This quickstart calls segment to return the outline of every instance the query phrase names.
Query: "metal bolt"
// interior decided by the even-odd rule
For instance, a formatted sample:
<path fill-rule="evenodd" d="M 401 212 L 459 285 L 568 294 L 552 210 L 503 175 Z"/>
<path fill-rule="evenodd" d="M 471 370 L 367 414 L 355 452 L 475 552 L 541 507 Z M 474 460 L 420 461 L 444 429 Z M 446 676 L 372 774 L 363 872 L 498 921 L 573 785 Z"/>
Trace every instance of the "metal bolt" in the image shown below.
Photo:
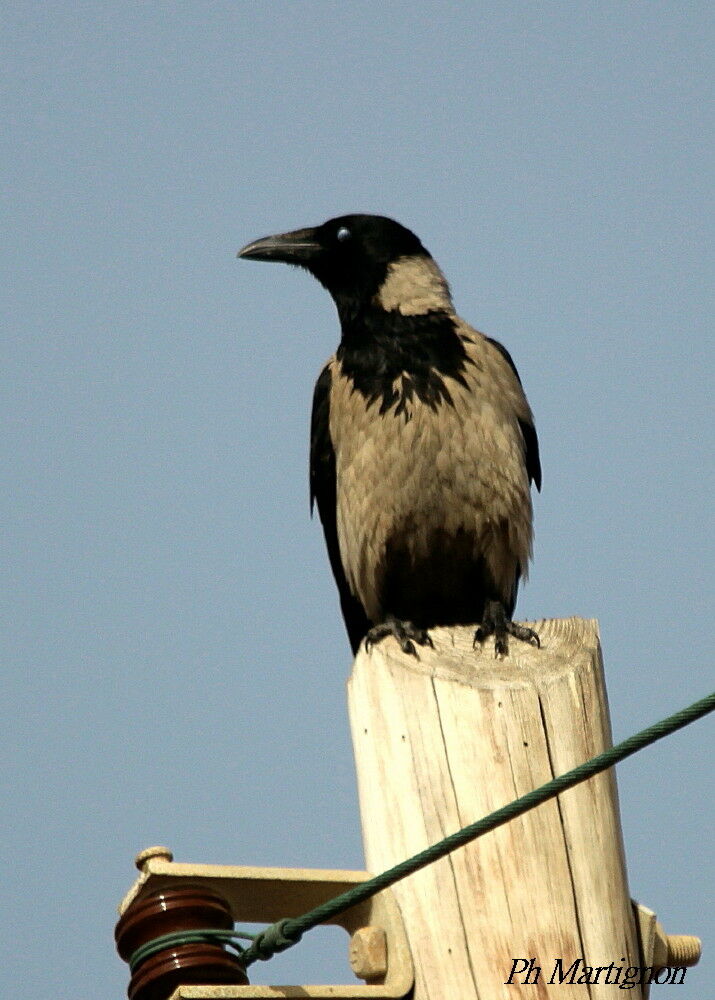
<path fill-rule="evenodd" d="M 654 968 L 675 967 L 687 967 L 696 965 L 701 957 L 702 943 L 699 938 L 691 935 L 674 935 L 666 934 L 659 922 L 656 922 L 653 955 L 653 964 Z"/>
<path fill-rule="evenodd" d="M 387 943 L 385 931 L 381 928 L 376 926 L 368 926 L 357 929 L 351 937 L 349 949 L 349 958 L 351 967 L 356 976 L 366 981 L 377 979 L 385 976 L 387 971 Z"/>
<path fill-rule="evenodd" d="M 667 947 L 667 963 L 669 967 L 680 966 L 692 966 L 698 963 L 702 950 L 702 944 L 700 938 L 690 935 L 666 935 Z"/>
<path fill-rule="evenodd" d="M 140 871 L 144 871 L 146 866 L 149 861 L 155 858 L 169 862 L 173 861 L 173 852 L 168 848 L 164 846 L 153 846 L 143 850 L 136 855 L 135 862 L 136 866 Z"/>

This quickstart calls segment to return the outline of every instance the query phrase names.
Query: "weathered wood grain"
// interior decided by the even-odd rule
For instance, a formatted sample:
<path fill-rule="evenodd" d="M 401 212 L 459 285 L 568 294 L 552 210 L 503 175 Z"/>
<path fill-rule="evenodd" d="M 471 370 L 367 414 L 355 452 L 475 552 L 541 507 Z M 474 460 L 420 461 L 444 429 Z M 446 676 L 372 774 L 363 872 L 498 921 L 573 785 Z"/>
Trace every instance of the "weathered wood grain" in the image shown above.
<path fill-rule="evenodd" d="M 374 872 L 383 870 L 580 763 L 612 744 L 597 625 L 593 620 L 569 619 L 535 623 L 543 648 L 535 649 L 512 639 L 509 657 L 495 661 L 493 641 L 473 651 L 471 628 L 433 630 L 434 650 L 419 649 L 419 660 L 404 655 L 391 638 L 358 653 L 348 687 L 367 868 Z M 534 1000 L 613 997 L 614 985 L 606 985 L 603 971 L 592 985 L 549 982 L 558 959 L 564 972 L 579 957 L 587 967 L 640 964 L 625 870 L 614 772 L 607 772 L 567 792 L 394 886 L 405 921 L 416 970 L 415 1000 Z M 538 986 L 522 984 L 519 975 L 506 985 L 514 959 L 532 959 L 542 968 Z M 632 1000 L 641 1000 L 640 987 L 628 991 Z"/>

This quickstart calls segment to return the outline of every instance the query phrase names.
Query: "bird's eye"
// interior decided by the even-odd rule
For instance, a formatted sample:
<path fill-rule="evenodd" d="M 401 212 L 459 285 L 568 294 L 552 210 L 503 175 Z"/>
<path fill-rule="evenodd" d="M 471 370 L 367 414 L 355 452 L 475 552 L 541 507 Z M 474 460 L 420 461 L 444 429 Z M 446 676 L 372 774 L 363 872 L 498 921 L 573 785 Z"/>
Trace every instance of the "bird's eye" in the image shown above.
<path fill-rule="evenodd" d="M 349 239 L 351 235 L 350 231 L 347 227 L 343 226 L 338 229 L 336 236 L 338 241 L 343 242 Z"/>

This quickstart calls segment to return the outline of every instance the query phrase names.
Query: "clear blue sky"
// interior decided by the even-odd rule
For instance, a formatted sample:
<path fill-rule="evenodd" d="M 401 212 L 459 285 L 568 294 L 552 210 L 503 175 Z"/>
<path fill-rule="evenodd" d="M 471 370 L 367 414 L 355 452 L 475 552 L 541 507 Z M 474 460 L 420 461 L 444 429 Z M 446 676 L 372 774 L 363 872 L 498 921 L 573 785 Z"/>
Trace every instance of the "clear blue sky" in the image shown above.
<path fill-rule="evenodd" d="M 251 238 L 358 210 L 392 215 L 415 230 L 445 269 L 462 316 L 509 347 L 522 375 L 540 431 L 545 488 L 536 501 L 535 561 L 517 610 L 520 618 L 579 614 L 600 619 L 615 738 L 621 738 L 712 689 L 713 352 L 712 347 L 712 6 L 705 2 L 482 4 L 277 2 L 7 3 L 0 13 L 3 87 L 3 421 L 2 602 L 3 914 L 0 992 L 3 996 L 121 997 L 128 977 L 112 946 L 115 906 L 133 878 L 132 856 L 145 845 L 167 842 L 180 860 L 287 866 L 362 867 L 361 844 L 344 690 L 351 661 L 318 523 L 308 518 L 307 439 L 313 379 L 338 340 L 333 304 L 315 281 L 293 270 L 235 261 L 236 249 Z M 658 913 L 669 931 L 701 934 L 707 951 L 699 970 L 657 996 L 702 1000 L 715 980 L 713 721 L 708 719 L 620 766 L 618 773 L 631 892 Z M 275 978 L 303 982 L 332 967 L 321 946 L 307 942 L 276 966 Z"/>

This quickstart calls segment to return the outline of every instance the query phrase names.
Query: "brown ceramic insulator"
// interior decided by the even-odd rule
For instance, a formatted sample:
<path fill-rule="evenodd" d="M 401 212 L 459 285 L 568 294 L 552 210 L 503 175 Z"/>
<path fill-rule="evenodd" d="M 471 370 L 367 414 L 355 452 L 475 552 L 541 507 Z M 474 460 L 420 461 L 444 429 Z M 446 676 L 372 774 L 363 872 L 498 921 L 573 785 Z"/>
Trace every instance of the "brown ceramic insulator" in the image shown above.
<path fill-rule="evenodd" d="M 171 948 L 151 956 L 142 963 L 132 977 L 128 990 L 129 1000 L 166 1000 L 179 985 L 201 984 L 206 985 L 247 985 L 249 980 L 238 957 L 226 951 L 220 946 L 208 944 L 190 944 Z"/>
<path fill-rule="evenodd" d="M 136 900 L 129 906 L 116 925 L 115 938 L 119 954 L 126 962 L 141 945 L 163 935 L 175 932 L 202 929 L 232 929 L 234 924 L 233 917 L 226 901 L 215 891 L 196 885 L 187 885 L 180 888 L 169 888 L 158 890 Z"/>
<path fill-rule="evenodd" d="M 231 930 L 234 924 L 232 913 L 226 901 L 217 893 L 202 886 L 190 885 L 158 890 L 133 902 L 118 921 L 115 931 L 117 950 L 126 962 L 139 947 L 164 935 L 176 932 L 206 929 Z M 198 943 L 170 946 L 146 958 L 135 971 L 129 986 L 129 1000 L 163 1000 L 181 983 L 230 984 L 242 985 L 248 982 L 244 968 L 236 955 L 227 951 L 218 943 Z"/>

